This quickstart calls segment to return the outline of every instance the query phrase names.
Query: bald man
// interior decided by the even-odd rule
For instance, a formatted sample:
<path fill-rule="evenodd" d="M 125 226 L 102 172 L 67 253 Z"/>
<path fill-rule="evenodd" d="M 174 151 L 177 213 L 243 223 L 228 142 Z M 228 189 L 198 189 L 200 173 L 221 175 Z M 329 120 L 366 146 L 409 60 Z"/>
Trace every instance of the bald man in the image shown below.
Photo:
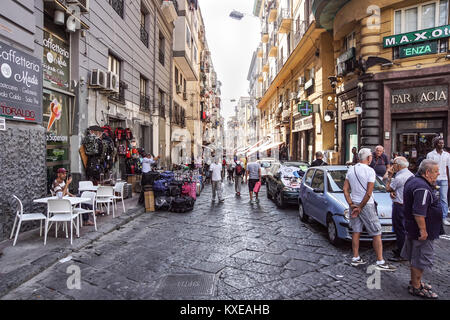
<path fill-rule="evenodd" d="M 391 193 L 391 198 L 393 199 L 392 212 L 392 220 L 394 231 L 396 235 L 397 249 L 393 250 L 393 257 L 388 259 L 391 261 L 403 261 L 400 255 L 402 249 L 405 241 L 406 232 L 405 227 L 403 196 L 404 187 L 406 182 L 409 178 L 415 175 L 408 170 L 409 163 L 405 157 L 396 157 L 391 168 L 387 171 L 388 177 L 386 187 L 387 191 Z M 395 173 L 395 179 L 393 177 Z"/>
<path fill-rule="evenodd" d="M 387 178 L 387 172 L 390 168 L 390 161 L 388 157 L 384 152 L 384 147 L 380 145 L 377 145 L 373 153 L 372 162 L 370 163 L 370 167 L 372 167 L 375 171 L 377 176 L 384 180 L 385 179 Z"/>

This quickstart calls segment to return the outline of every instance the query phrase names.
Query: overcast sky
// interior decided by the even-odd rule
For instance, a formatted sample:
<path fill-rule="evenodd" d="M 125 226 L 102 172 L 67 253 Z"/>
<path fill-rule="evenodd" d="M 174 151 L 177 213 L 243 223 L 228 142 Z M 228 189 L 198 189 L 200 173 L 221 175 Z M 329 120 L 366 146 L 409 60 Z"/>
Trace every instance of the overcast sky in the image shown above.
<path fill-rule="evenodd" d="M 252 15 L 254 0 L 199 0 L 199 4 L 205 24 L 206 36 L 211 53 L 213 65 L 217 73 L 218 79 L 222 84 L 221 90 L 222 98 L 222 114 L 226 119 L 234 114 L 234 108 L 240 96 L 248 96 L 248 84 L 247 77 L 253 53 L 256 49 L 260 41 L 260 23 L 258 18 Z M 234 10 L 247 14 L 242 20 L 238 21 L 229 17 L 229 13 Z M 230 99 L 236 99 L 236 102 L 230 102 Z"/>

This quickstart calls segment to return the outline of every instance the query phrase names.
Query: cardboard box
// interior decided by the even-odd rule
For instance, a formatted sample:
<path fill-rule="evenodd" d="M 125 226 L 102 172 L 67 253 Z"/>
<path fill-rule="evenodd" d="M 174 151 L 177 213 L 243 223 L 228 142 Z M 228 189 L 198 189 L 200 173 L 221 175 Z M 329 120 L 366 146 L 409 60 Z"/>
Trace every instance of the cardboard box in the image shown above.
<path fill-rule="evenodd" d="M 153 191 L 146 191 L 145 193 L 144 191 L 145 203 L 146 212 L 154 212 L 155 210 L 155 206 L 154 195 Z"/>

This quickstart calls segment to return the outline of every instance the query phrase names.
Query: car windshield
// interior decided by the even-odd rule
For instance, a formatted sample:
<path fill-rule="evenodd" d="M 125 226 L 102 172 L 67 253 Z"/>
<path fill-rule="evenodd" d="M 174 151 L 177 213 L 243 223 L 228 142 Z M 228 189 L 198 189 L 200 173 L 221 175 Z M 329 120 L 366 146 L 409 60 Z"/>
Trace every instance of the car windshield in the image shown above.
<path fill-rule="evenodd" d="M 328 171 L 328 191 L 331 192 L 343 192 L 344 183 L 346 178 L 347 170 L 335 170 L 331 171 Z M 384 193 L 387 192 L 386 189 L 385 185 L 382 181 L 382 180 L 377 177 L 376 178 L 374 189 L 374 192 L 380 192 Z"/>
<path fill-rule="evenodd" d="M 267 161 L 261 161 L 260 164 L 262 168 L 270 168 L 272 163 Z"/>
<path fill-rule="evenodd" d="M 293 167 L 298 168 L 305 172 L 308 168 L 309 167 L 307 163 L 301 162 L 285 162 L 284 161 L 283 166 L 289 167 Z"/>

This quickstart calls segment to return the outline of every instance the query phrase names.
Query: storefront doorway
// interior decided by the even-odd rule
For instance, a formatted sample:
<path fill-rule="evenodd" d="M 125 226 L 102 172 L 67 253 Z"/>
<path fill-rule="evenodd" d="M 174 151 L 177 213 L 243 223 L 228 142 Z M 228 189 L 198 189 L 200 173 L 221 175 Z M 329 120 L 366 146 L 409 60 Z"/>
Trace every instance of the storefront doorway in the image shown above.
<path fill-rule="evenodd" d="M 406 157 L 410 163 L 410 170 L 416 172 L 421 160 L 425 159 L 428 152 L 433 151 L 432 141 L 435 136 L 438 135 L 446 137 L 446 130 L 447 124 L 445 118 L 430 118 L 432 119 L 397 120 L 393 121 L 392 126 L 393 147 L 392 145 L 393 153 L 398 153 Z"/>
<path fill-rule="evenodd" d="M 351 151 L 354 146 L 358 149 L 358 140 L 357 125 L 356 121 L 346 121 L 344 124 L 344 159 L 345 159 L 344 163 L 347 163 L 348 161 L 352 161 L 353 157 Z"/>

